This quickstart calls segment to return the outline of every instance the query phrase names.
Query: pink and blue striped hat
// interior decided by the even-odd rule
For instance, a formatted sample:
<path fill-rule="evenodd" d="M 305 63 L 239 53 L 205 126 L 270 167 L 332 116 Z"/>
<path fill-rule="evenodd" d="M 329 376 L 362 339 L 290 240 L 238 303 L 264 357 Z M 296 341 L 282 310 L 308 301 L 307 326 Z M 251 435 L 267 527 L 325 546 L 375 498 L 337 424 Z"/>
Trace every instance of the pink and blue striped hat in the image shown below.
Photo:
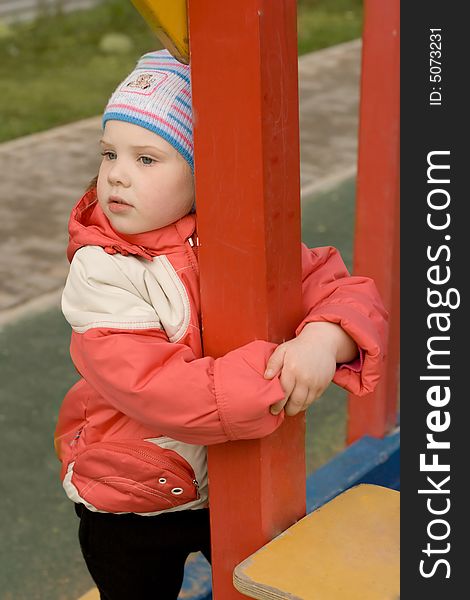
<path fill-rule="evenodd" d="M 181 154 L 194 172 L 190 70 L 189 66 L 178 62 L 166 49 L 142 55 L 135 68 L 118 86 L 110 98 L 103 115 L 103 128 L 108 120 L 118 120 L 136 124 L 161 136 Z"/>

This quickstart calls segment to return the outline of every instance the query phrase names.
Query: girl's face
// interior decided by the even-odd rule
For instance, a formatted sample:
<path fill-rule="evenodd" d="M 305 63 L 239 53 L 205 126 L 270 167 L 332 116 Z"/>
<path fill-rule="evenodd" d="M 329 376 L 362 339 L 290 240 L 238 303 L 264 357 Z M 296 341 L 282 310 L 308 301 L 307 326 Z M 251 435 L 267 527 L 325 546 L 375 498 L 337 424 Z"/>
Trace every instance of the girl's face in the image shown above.
<path fill-rule="evenodd" d="M 151 131 L 130 123 L 118 121 L 107 121 L 101 143 L 103 159 L 98 173 L 97 194 L 99 204 L 115 230 L 125 234 L 137 234 L 163 227 L 178 220 L 190 211 L 194 201 L 194 185 L 192 172 L 186 160 L 164 139 Z"/>

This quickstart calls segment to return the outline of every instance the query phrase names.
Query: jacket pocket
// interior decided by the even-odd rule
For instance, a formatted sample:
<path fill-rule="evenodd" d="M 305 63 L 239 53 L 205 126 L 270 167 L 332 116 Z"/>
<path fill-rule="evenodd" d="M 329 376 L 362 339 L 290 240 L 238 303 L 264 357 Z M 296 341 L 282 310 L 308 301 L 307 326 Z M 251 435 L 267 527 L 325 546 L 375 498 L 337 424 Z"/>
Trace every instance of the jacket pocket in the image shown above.
<path fill-rule="evenodd" d="M 176 452 L 162 448 L 150 442 L 130 440 L 126 442 L 99 442 L 91 444 L 76 456 L 72 469 L 71 482 L 77 491 L 80 498 L 97 510 L 116 513 L 121 512 L 152 513 L 173 508 L 195 500 L 199 497 L 198 486 L 194 472 L 190 464 Z"/>

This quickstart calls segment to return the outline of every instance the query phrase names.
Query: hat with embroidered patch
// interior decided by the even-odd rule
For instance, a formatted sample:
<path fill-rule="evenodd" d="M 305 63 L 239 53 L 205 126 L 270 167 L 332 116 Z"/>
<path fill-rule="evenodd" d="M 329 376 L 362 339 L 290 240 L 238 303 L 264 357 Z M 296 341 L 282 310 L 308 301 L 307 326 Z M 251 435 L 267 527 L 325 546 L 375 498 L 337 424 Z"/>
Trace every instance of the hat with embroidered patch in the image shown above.
<path fill-rule="evenodd" d="M 104 112 L 102 124 L 104 129 L 107 120 L 118 120 L 138 125 L 160 135 L 180 153 L 194 172 L 193 151 L 192 116 L 190 77 L 190 67 L 179 62 L 166 50 L 160 50 L 143 55 L 132 72 L 119 84 L 109 100 Z"/>

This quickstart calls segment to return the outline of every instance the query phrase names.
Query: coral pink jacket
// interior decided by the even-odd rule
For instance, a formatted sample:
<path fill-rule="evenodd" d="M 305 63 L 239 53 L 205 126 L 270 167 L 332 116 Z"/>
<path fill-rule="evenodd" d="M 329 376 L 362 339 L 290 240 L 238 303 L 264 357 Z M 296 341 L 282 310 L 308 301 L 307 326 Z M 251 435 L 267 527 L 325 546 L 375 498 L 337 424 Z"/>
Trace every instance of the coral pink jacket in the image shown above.
<path fill-rule="evenodd" d="M 206 445 L 235 440 L 267 436 L 283 423 L 284 413 L 273 417 L 268 408 L 284 397 L 278 377 L 267 381 L 263 376 L 266 364 L 276 345 L 258 339 L 217 359 L 202 356 L 197 246 L 194 242 L 196 221 L 193 214 L 158 230 L 130 236 L 115 233 L 97 203 L 94 189 L 78 202 L 70 217 L 68 257 L 71 265 L 62 300 L 63 313 L 72 327 L 71 356 L 80 377 L 63 400 L 56 431 L 56 449 L 62 464 L 62 482 L 69 497 L 95 511 L 155 514 L 163 511 L 196 508 L 207 505 Z M 302 280 L 304 317 L 295 334 L 309 321 L 339 322 L 361 349 L 361 361 L 338 366 L 333 382 L 360 396 L 373 390 L 379 377 L 386 331 L 386 314 L 373 282 L 365 277 L 350 277 L 336 249 L 329 247 L 309 249 L 302 245 Z"/>

